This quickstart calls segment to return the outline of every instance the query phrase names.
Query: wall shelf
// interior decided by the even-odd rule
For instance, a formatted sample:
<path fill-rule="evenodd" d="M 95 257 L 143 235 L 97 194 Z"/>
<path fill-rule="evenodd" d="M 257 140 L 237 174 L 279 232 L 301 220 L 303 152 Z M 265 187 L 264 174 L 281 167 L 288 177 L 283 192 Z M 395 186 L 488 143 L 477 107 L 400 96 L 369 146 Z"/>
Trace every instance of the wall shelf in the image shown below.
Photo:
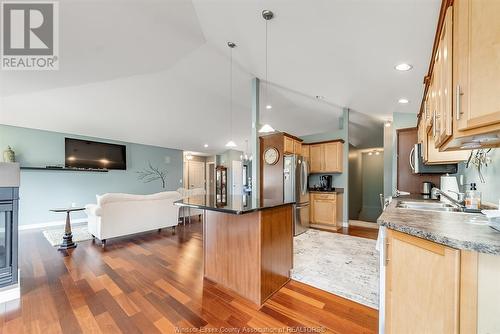
<path fill-rule="evenodd" d="M 109 172 L 109 170 L 107 169 L 99 169 L 85 168 L 81 168 L 53 167 L 37 167 L 21 166 L 20 169 L 23 170 L 39 170 L 54 171 L 85 172 Z"/>

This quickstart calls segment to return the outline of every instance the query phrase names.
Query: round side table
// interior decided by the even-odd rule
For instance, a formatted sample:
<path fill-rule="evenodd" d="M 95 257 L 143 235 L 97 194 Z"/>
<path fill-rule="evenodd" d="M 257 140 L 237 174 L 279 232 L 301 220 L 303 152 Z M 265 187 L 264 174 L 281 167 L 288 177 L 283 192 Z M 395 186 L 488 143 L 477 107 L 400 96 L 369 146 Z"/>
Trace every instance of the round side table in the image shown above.
<path fill-rule="evenodd" d="M 54 212 L 59 213 L 65 212 L 66 214 L 65 235 L 64 233 L 62 244 L 59 246 L 58 250 L 65 250 L 75 248 L 78 246 L 73 242 L 72 238 L 72 234 L 70 217 L 70 213 L 76 211 L 82 211 L 86 209 L 83 207 L 69 207 L 67 208 L 59 208 L 51 209 L 50 211 Z"/>

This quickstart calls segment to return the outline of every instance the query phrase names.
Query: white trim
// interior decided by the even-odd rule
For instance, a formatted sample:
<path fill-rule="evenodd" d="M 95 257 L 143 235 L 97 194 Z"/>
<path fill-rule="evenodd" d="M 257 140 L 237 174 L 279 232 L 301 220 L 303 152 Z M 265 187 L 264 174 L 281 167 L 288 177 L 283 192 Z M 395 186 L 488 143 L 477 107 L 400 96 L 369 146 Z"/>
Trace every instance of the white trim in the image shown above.
<path fill-rule="evenodd" d="M 20 285 L 21 284 L 17 283 L 12 285 L 1 288 L 0 289 L 0 303 L 3 303 L 17 299 L 20 299 Z M 20 272 L 18 269 L 18 279 L 20 279 Z"/>
<path fill-rule="evenodd" d="M 42 228 L 58 226 L 63 226 L 65 225 L 65 221 L 51 221 L 53 222 L 38 223 L 34 224 L 20 225 L 18 226 L 18 230 L 26 230 Z M 71 222 L 72 225 L 78 223 L 87 223 L 87 218 L 81 218 L 79 219 L 72 219 Z"/>

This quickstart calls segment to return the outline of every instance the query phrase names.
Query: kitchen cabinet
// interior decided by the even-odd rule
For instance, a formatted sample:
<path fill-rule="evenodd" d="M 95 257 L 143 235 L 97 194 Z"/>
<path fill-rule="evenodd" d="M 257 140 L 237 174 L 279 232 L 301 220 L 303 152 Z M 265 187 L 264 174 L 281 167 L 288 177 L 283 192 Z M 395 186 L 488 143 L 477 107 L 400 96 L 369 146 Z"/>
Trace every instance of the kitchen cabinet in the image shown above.
<path fill-rule="evenodd" d="M 309 145 L 305 144 L 302 144 L 301 151 L 302 149 L 302 156 L 309 159 L 310 157 L 310 150 Z"/>
<path fill-rule="evenodd" d="M 386 288 L 385 299 L 386 316 L 385 325 L 386 333 L 458 333 L 460 310 L 459 304 L 460 284 L 460 251 L 432 242 L 388 229 L 386 245 L 387 249 L 386 260 Z"/>
<path fill-rule="evenodd" d="M 500 1 L 459 0 L 454 2 L 453 6 L 455 18 L 454 41 L 455 49 L 453 55 L 456 67 L 454 84 L 456 97 L 456 117 L 458 130 L 466 130 L 500 123 L 500 64 Z M 495 127 L 500 130 L 500 124 Z"/>
<path fill-rule="evenodd" d="M 500 11 L 500 1 L 455 0 L 446 2 L 453 5 L 443 6 L 438 25 L 438 36 L 434 48 L 431 71 L 425 79 L 427 87 L 421 106 L 420 118 L 424 118 L 423 126 L 433 134 L 433 146 L 440 151 L 466 150 L 473 148 L 500 147 L 500 75 L 500 21 L 497 16 Z"/>
<path fill-rule="evenodd" d="M 343 143 L 340 141 L 333 141 L 331 142 L 312 144 L 309 146 L 310 152 L 310 173 L 342 173 L 343 169 Z"/>
<path fill-rule="evenodd" d="M 301 148 L 302 146 L 301 141 L 285 134 L 283 135 L 284 145 L 284 154 L 295 154 L 300 155 L 302 150 Z"/>
<path fill-rule="evenodd" d="M 315 224 L 325 225 L 336 230 L 342 228 L 342 194 L 338 193 L 326 193 L 314 192 L 310 194 L 310 204 L 311 208 L 310 213 L 310 223 L 314 225 Z"/>
<path fill-rule="evenodd" d="M 452 136 L 452 47 L 452 13 L 453 15 L 452 7 L 449 7 L 446 13 L 439 40 L 433 73 L 436 77 L 435 86 L 435 95 L 433 128 L 434 144 L 437 149 L 447 140 Z"/>

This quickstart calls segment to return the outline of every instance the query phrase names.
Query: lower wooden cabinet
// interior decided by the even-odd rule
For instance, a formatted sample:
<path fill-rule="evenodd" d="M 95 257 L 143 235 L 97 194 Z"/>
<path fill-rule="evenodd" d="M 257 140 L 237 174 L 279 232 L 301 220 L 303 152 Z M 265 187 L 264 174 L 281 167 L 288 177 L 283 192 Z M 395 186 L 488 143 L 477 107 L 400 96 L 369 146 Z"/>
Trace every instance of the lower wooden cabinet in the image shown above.
<path fill-rule="evenodd" d="M 429 241 L 388 229 L 387 246 L 386 281 L 386 325 L 385 323 L 386 333 L 459 333 L 459 325 L 460 309 L 459 304 L 460 282 L 460 251 Z"/>
<path fill-rule="evenodd" d="M 334 229 L 340 229 L 342 226 L 342 194 L 336 193 L 310 193 L 310 223 L 324 225 Z"/>

